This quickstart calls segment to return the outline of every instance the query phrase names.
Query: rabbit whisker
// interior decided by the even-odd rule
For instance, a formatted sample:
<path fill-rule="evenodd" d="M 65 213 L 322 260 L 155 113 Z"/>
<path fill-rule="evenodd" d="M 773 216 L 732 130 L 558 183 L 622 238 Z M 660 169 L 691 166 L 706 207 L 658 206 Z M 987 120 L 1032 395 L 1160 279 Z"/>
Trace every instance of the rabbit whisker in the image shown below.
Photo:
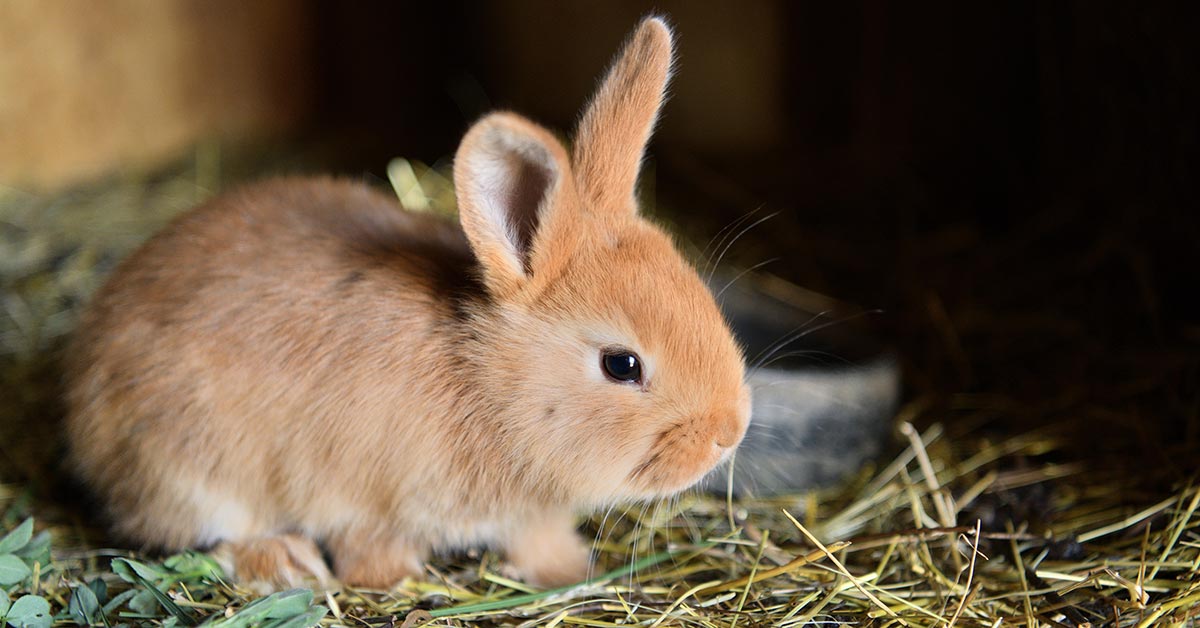
<path fill-rule="evenodd" d="M 757 220 L 745 227 L 732 238 L 723 248 L 709 271 L 708 276 L 710 280 L 718 268 L 720 263 L 731 248 L 738 240 L 754 228 L 763 223 L 779 215 L 780 212 L 776 211 L 769 214 Z"/>
<path fill-rule="evenodd" d="M 781 259 L 778 257 L 773 257 L 749 267 L 739 273 L 722 287 L 714 296 L 716 300 L 720 301 L 721 296 L 738 281 L 748 274 L 763 267 Z"/>
<path fill-rule="evenodd" d="M 769 352 L 764 356 L 757 358 L 751 372 L 756 372 L 768 360 L 788 345 L 805 336 L 830 327 L 834 325 L 846 323 L 870 314 L 880 314 L 882 310 L 875 309 L 873 310 L 866 310 L 852 314 L 817 325 L 808 327 L 813 321 L 828 314 L 828 310 L 819 313 L 795 331 L 771 347 Z"/>
<path fill-rule="evenodd" d="M 761 205 L 723 226 L 709 241 L 701 252 L 701 256 L 705 261 L 704 271 L 707 275 L 712 266 L 712 259 L 709 255 L 710 250 L 714 251 L 720 249 L 729 235 L 763 208 Z"/>

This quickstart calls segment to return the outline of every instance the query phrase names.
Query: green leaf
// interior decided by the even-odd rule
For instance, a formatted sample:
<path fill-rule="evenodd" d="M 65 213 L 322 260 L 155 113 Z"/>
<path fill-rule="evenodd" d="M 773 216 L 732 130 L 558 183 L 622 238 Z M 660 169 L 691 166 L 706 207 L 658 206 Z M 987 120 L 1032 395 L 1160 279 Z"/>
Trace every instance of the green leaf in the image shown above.
<path fill-rule="evenodd" d="M 31 595 L 25 595 L 16 601 L 8 611 L 6 621 L 17 628 L 49 628 L 53 622 L 49 603 L 42 597 Z"/>
<path fill-rule="evenodd" d="M 0 554 L 10 554 L 24 547 L 29 541 L 32 535 L 33 527 L 33 518 L 28 518 L 0 540 Z"/>
<path fill-rule="evenodd" d="M 103 579 L 99 578 L 95 578 L 86 584 L 96 597 L 99 603 L 104 604 L 108 598 L 107 586 Z"/>
<path fill-rule="evenodd" d="M 138 594 L 131 599 L 129 605 L 132 610 L 145 614 L 154 614 L 157 610 L 155 602 L 176 618 L 182 624 L 189 626 L 196 625 L 196 619 L 184 609 L 178 606 L 163 590 L 178 579 L 171 572 L 159 567 L 124 558 L 116 558 L 111 561 L 112 571 L 127 582 L 144 587 L 146 591 Z"/>
<path fill-rule="evenodd" d="M 175 600 L 171 599 L 148 580 L 141 575 L 134 573 L 133 578 L 137 580 L 138 584 L 146 587 L 162 607 L 177 618 L 185 626 L 196 626 L 196 621 L 186 610 L 179 608 L 179 604 L 175 604 Z"/>
<path fill-rule="evenodd" d="M 309 589 L 293 589 L 273 594 L 254 601 L 230 617 L 214 621 L 210 625 L 231 628 L 248 628 L 254 626 L 286 626 L 290 628 L 301 626 L 310 626 L 324 617 L 329 610 L 322 606 L 312 607 L 313 593 Z M 309 623 L 310 617 L 315 617 L 315 621 Z"/>
<path fill-rule="evenodd" d="M 147 587 L 157 600 L 166 610 L 183 624 L 187 626 L 194 626 L 197 622 L 189 613 L 180 607 L 163 592 L 143 579 L 142 584 Z"/>
<path fill-rule="evenodd" d="M 0 586 L 6 586 L 18 583 L 23 581 L 30 576 L 31 571 L 24 561 L 17 557 L 11 554 L 0 555 Z"/>
<path fill-rule="evenodd" d="M 265 605 L 266 618 L 272 619 L 293 617 L 304 612 L 311 606 L 314 595 L 310 589 L 293 589 L 276 593 L 263 599 L 271 601 Z"/>
<path fill-rule="evenodd" d="M 80 585 L 74 587 L 67 609 L 68 613 L 77 624 L 84 625 L 91 625 L 100 622 L 100 603 L 94 591 L 89 586 Z"/>
<path fill-rule="evenodd" d="M 102 610 L 103 614 L 107 615 L 115 611 L 123 604 L 130 602 L 129 606 L 133 610 L 140 613 L 141 611 L 134 607 L 134 603 L 130 600 L 143 592 L 149 596 L 151 605 L 156 605 L 156 603 L 150 595 L 148 591 L 139 591 L 135 589 L 129 589 L 117 595 L 105 604 Z"/>
<path fill-rule="evenodd" d="M 111 570 L 124 580 L 133 584 L 139 584 L 144 581 L 157 584 L 163 583 L 170 580 L 171 576 L 168 572 L 156 567 L 132 560 L 123 558 L 116 558 L 111 561 Z"/>
<path fill-rule="evenodd" d="M 203 553 L 189 551 L 172 556 L 163 561 L 163 566 L 172 571 L 181 579 L 187 579 L 204 578 L 212 580 L 218 580 L 224 577 L 223 571 L 215 560 Z"/>
<path fill-rule="evenodd" d="M 148 589 L 136 592 L 129 601 L 129 608 L 139 614 L 153 616 L 159 614 L 159 606 L 156 596 Z"/>
<path fill-rule="evenodd" d="M 50 533 L 47 531 L 43 531 L 37 535 L 23 547 L 13 552 L 16 555 L 26 560 L 27 563 L 37 562 L 43 565 L 50 565 Z"/>
<path fill-rule="evenodd" d="M 8 596 L 6 592 L 0 591 L 0 622 L 2 622 L 10 606 L 10 601 Z"/>
<path fill-rule="evenodd" d="M 263 628 L 311 628 L 318 625 L 323 618 L 328 614 L 328 608 L 319 605 L 312 607 L 304 613 L 290 618 L 278 620 L 263 624 Z"/>

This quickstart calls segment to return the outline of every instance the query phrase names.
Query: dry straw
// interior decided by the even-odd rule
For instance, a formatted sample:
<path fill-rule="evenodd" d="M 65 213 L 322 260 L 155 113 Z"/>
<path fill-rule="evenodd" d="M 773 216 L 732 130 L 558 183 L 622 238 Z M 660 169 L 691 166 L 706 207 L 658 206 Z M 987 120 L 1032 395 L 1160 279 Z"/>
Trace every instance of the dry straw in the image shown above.
<path fill-rule="evenodd" d="M 340 590 L 273 597 L 252 606 L 253 594 L 223 581 L 203 558 L 184 556 L 168 560 L 112 548 L 62 476 L 55 442 L 53 356 L 73 323 L 73 314 L 115 262 L 142 238 L 216 187 L 214 174 L 192 169 L 159 179 L 119 182 L 50 198 L 0 188 L 0 269 L 4 290 L 0 313 L 0 352 L 4 401 L 0 416 L 0 501 L 7 530 L 31 513 L 52 536 L 53 560 L 23 558 L 31 574 L 7 588 L 11 602 L 27 595 L 44 598 L 62 622 L 83 618 L 100 624 L 220 621 L 233 625 L 299 625 L 308 621 L 347 626 L 455 626 L 724 627 L 833 625 L 926 626 L 1196 625 L 1200 604 L 1200 490 L 1192 484 L 1169 485 L 1149 468 L 1143 477 L 1077 457 L 1059 428 L 1091 411 L 1069 401 L 1033 409 L 990 396 L 918 398 L 901 410 L 895 455 L 829 492 L 737 501 L 718 495 L 688 494 L 661 504 L 621 506 L 586 523 L 584 531 L 594 537 L 598 576 L 577 586 L 538 592 L 505 577 L 497 556 L 475 553 L 436 561 L 424 579 L 406 581 L 389 591 Z M 451 211 L 444 175 L 417 163 L 398 162 L 388 171 L 400 195 L 431 211 Z M 985 429 L 997 418 L 1021 413 L 1045 416 L 1046 428 L 1014 434 Z M 85 583 L 98 591 L 96 609 L 86 605 Z M 114 567 L 114 556 L 137 559 Z"/>

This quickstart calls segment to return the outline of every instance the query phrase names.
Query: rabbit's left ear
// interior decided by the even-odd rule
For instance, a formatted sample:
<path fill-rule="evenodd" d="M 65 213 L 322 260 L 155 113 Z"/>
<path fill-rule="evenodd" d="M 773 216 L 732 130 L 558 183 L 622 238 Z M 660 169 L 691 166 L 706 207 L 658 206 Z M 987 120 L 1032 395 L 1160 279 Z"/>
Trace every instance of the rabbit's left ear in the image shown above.
<path fill-rule="evenodd" d="M 672 33 L 662 17 L 651 17 L 644 20 L 630 38 L 612 66 L 582 117 L 575 138 L 573 161 L 581 196 L 593 211 L 636 211 L 634 192 L 642 158 L 663 101 L 671 70 L 673 50 Z"/>
<path fill-rule="evenodd" d="M 578 204 L 566 150 L 550 132 L 529 120 L 511 113 L 493 113 L 480 120 L 466 134 L 455 157 L 454 180 L 461 225 L 481 266 L 488 291 L 500 299 L 514 296 L 535 281 L 547 282 L 559 273 L 577 247 L 579 226 Z"/>

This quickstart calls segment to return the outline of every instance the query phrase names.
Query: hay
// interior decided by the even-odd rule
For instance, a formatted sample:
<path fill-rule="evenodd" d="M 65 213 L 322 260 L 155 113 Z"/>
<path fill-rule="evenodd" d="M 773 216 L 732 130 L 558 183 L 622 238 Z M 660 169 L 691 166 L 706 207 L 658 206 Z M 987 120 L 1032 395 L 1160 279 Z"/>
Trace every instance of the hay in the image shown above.
<path fill-rule="evenodd" d="M 1122 455 L 1122 441 L 1077 439 L 1095 422 L 1108 420 L 1136 431 L 1143 412 L 1158 411 L 1155 399 L 1192 399 L 1185 375 L 1196 372 L 1194 356 L 1144 369 L 1116 398 L 1127 402 L 1098 407 L 1064 381 L 1064 398 L 1031 405 L 997 395 L 925 395 L 912 400 L 899 412 L 896 454 L 836 490 L 739 502 L 689 493 L 667 503 L 618 508 L 587 521 L 583 530 L 595 540 L 596 576 L 580 586 L 539 592 L 504 577 L 497 555 L 473 553 L 435 561 L 425 581 L 405 581 L 391 591 L 288 592 L 264 598 L 224 581 L 217 566 L 201 555 L 152 556 L 111 548 L 59 468 L 56 355 L 78 309 L 117 261 L 174 214 L 209 196 L 218 179 L 201 158 L 163 177 L 124 180 L 45 198 L 0 188 L 0 275 L 4 292 L 0 321 L 0 522 L 15 534 L 0 542 L 0 572 L 12 609 L 0 598 L 0 616 L 38 626 L 38 597 L 61 622 L 260 625 L 435 626 L 792 626 L 848 623 L 887 626 L 1196 625 L 1200 606 L 1200 486 L 1186 482 L 1189 459 L 1154 466 Z M 388 170 L 398 194 L 433 211 L 452 211 L 443 172 L 399 161 Z M 1163 448 L 1173 455 L 1191 455 L 1183 438 Z M 17 526 L 31 515 L 48 537 Z"/>

